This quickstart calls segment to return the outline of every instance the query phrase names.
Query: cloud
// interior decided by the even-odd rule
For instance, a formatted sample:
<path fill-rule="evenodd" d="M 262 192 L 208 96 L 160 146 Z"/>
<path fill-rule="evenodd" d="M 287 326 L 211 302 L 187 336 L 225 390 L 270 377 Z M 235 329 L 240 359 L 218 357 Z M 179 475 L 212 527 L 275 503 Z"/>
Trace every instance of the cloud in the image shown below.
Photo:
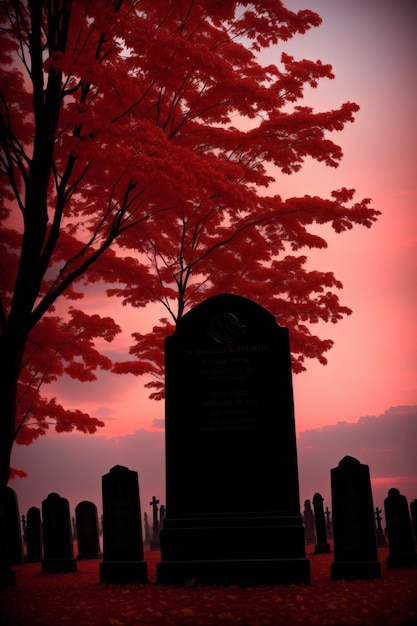
<path fill-rule="evenodd" d="M 396 487 L 410 499 L 417 498 L 417 464 L 415 454 L 417 446 L 417 406 L 389 408 L 383 415 L 362 417 L 355 423 L 340 422 L 333 425 L 301 432 L 298 439 L 298 456 L 300 476 L 301 499 L 312 499 L 318 485 L 322 485 L 323 495 L 330 508 L 330 469 L 337 466 L 340 460 L 347 455 L 357 458 L 361 463 L 369 465 L 373 489 L 374 505 L 381 507 L 390 487 Z"/>
<path fill-rule="evenodd" d="M 142 512 L 150 510 L 149 502 L 154 494 L 163 504 L 165 500 L 164 435 L 162 430 L 152 432 L 142 429 L 132 434 L 108 439 L 101 435 L 51 434 L 41 438 L 28 447 L 16 446 L 13 455 L 13 465 L 28 472 L 28 478 L 15 480 L 10 484 L 16 491 L 19 499 L 20 513 L 25 513 L 30 506 L 39 506 L 49 493 L 56 492 L 70 501 L 72 512 L 79 501 L 86 499 L 95 502 L 101 511 L 101 476 L 118 463 L 139 473 Z M 330 469 L 337 466 L 340 460 L 347 455 L 357 458 L 361 463 L 369 465 L 373 489 L 374 505 L 383 508 L 383 501 L 390 487 L 397 487 L 410 501 L 417 497 L 417 470 L 415 456 L 417 445 L 417 406 L 411 407 L 395 407 L 378 416 L 363 416 L 355 423 L 340 422 L 334 425 L 301 432 L 298 439 L 298 458 L 300 481 L 300 500 L 302 508 L 304 500 L 313 498 L 314 493 L 320 492 L 324 498 L 324 505 L 331 508 Z M 164 424 L 158 420 L 157 424 L 160 428 Z"/>

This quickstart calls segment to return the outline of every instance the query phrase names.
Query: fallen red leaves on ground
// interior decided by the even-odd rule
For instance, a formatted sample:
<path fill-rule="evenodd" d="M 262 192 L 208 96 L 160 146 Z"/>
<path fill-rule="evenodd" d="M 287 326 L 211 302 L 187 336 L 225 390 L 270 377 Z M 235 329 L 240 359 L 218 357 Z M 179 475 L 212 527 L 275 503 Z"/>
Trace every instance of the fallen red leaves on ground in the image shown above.
<path fill-rule="evenodd" d="M 256 626 L 329 625 L 336 626 L 353 625 L 417 625 L 417 569 L 386 570 L 385 561 L 387 550 L 381 549 L 379 556 L 383 569 L 383 579 L 364 581 L 330 581 L 330 565 L 333 560 L 333 554 L 316 555 L 308 554 L 311 561 L 312 585 L 271 586 L 246 588 L 184 587 L 155 585 L 155 567 L 160 558 L 159 552 L 146 552 L 145 557 L 148 563 L 150 583 L 146 585 L 108 586 L 99 584 L 99 561 L 78 561 L 78 573 L 66 574 L 40 574 L 40 563 L 15 566 L 17 586 L 0 589 L 0 626 L 199 626 Z"/>

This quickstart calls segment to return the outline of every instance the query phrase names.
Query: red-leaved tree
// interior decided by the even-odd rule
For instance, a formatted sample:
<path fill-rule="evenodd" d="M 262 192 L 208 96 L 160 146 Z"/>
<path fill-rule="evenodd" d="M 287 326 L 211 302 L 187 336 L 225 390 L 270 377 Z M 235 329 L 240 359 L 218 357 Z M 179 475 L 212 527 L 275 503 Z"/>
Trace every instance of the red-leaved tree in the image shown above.
<path fill-rule="evenodd" d="M 309 231 L 310 226 L 329 223 L 338 233 L 360 223 L 369 227 L 378 215 L 366 199 L 354 204 L 352 191 L 344 189 L 332 193 L 330 199 L 305 197 L 285 199 L 266 193 L 278 174 L 296 172 L 308 156 L 334 168 L 343 156 L 340 148 L 327 137 L 351 121 L 358 106 L 349 102 L 323 114 L 298 105 L 306 85 L 316 86 L 321 78 L 332 78 L 331 66 L 283 55 L 278 65 L 262 66 L 256 52 L 319 25 L 321 18 L 309 10 L 294 13 L 277 0 L 157 0 L 4 0 L 0 5 L 1 48 L 0 143 L 1 230 L 0 387 L 0 484 L 2 494 L 7 483 L 13 442 L 29 443 L 54 423 L 58 431 L 80 430 L 93 433 L 103 423 L 79 411 L 68 410 L 40 393 L 42 385 L 65 373 L 80 380 L 93 380 L 99 368 L 109 369 L 112 363 L 94 348 L 97 338 L 111 341 L 120 329 L 112 319 L 86 314 L 74 306 L 91 284 L 103 280 L 113 285 L 110 292 L 136 307 L 157 301 L 166 305 L 174 323 L 188 307 L 219 291 L 239 292 L 265 305 L 291 330 L 295 370 L 302 370 L 305 357 L 323 360 L 331 342 L 313 336 L 306 324 L 320 319 L 336 321 L 348 312 L 333 291 L 341 286 L 332 273 L 308 271 L 297 250 L 326 245 L 323 239 Z M 120 365 L 115 369 L 162 375 L 160 339 L 171 330 L 165 321 L 153 337 L 137 335 L 137 365 Z"/>

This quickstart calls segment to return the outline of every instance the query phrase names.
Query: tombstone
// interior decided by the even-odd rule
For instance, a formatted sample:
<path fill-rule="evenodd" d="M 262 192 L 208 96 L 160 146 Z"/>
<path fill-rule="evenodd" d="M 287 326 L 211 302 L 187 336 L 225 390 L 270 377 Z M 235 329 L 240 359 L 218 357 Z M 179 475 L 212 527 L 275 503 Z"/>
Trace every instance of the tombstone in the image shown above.
<path fill-rule="evenodd" d="M 151 538 L 151 534 L 148 517 L 148 515 L 145 511 L 144 516 L 144 530 L 145 534 L 144 545 L 150 545 Z"/>
<path fill-rule="evenodd" d="M 163 529 L 164 525 L 165 517 L 165 506 L 163 505 L 160 506 L 159 517 L 159 525 L 160 529 Z"/>
<path fill-rule="evenodd" d="M 317 554 L 330 553 L 331 551 L 330 545 L 327 541 L 326 524 L 324 512 L 323 501 L 324 500 L 320 493 L 316 493 L 313 498 L 314 517 L 315 521 L 317 542 L 316 543 L 314 553 Z"/>
<path fill-rule="evenodd" d="M 407 500 L 405 496 L 400 494 L 399 489 L 391 488 L 388 492 L 388 496 L 384 501 L 385 514 L 387 535 L 388 539 L 389 553 L 386 560 L 387 568 L 391 569 L 405 567 L 412 567 L 417 565 L 417 557 L 414 540 L 410 515 Z"/>
<path fill-rule="evenodd" d="M 153 514 L 152 537 L 150 543 L 150 550 L 155 551 L 160 549 L 160 529 L 158 517 L 158 509 L 159 499 L 158 501 L 154 495 L 152 500 L 149 504 L 152 506 Z"/>
<path fill-rule="evenodd" d="M 325 519 L 326 531 L 326 535 L 329 539 L 333 537 L 333 525 L 331 517 L 331 513 L 328 507 L 324 510 Z"/>
<path fill-rule="evenodd" d="M 5 508 L 5 530 L 6 548 L 8 555 L 8 562 L 12 565 L 22 564 L 24 560 L 23 548 L 18 503 L 17 497 L 15 492 L 11 487 L 6 487 L 4 506 Z"/>
<path fill-rule="evenodd" d="M 51 493 L 42 503 L 43 539 L 44 554 L 41 563 L 41 573 L 54 573 L 73 572 L 77 571 L 77 564 L 73 554 L 73 547 L 69 506 L 68 500 L 60 496 L 56 493 Z"/>
<path fill-rule="evenodd" d="M 139 492 L 138 473 L 125 467 L 118 465 L 111 469 L 109 473 L 102 477 L 103 517 L 103 561 L 100 565 L 100 583 L 111 584 L 142 584 L 147 582 L 147 564 L 144 559 Z"/>
<path fill-rule="evenodd" d="M 193 578 L 203 584 L 239 584 L 310 583 L 310 564 L 305 554 L 304 528 L 300 510 L 291 367 L 288 329 L 277 325 L 273 315 L 257 304 L 240 296 L 223 294 L 207 299 L 179 320 L 176 330 L 165 342 L 166 396 L 166 515 L 161 535 L 161 562 L 157 564 L 157 582 L 169 584 L 184 584 Z"/>
<path fill-rule="evenodd" d="M 88 501 L 82 501 L 77 505 L 75 510 L 76 532 L 78 548 L 78 552 L 77 559 L 97 559 L 101 557 L 99 541 L 98 518 L 96 505 Z"/>
<path fill-rule="evenodd" d="M 381 515 L 382 511 L 377 507 L 375 510 L 375 515 L 376 529 L 375 527 L 377 546 L 379 548 L 386 547 L 386 541 L 384 532 L 381 523 L 382 519 Z"/>
<path fill-rule="evenodd" d="M 381 565 L 378 560 L 373 503 L 369 466 L 362 464 L 356 459 L 350 456 L 346 456 L 339 462 L 338 467 L 331 469 L 332 512 L 333 519 L 334 561 L 331 566 L 331 580 L 346 579 L 367 579 L 380 578 L 382 574 Z"/>
<path fill-rule="evenodd" d="M 42 558 L 42 536 L 41 513 L 39 508 L 35 507 L 31 507 L 27 513 L 27 517 L 26 536 L 27 540 L 26 544 L 27 552 L 25 563 L 40 562 Z"/>
<path fill-rule="evenodd" d="M 304 505 L 304 510 L 303 517 L 305 529 L 306 544 L 316 544 L 315 527 L 314 515 L 311 507 L 311 500 L 305 500 Z"/>
<path fill-rule="evenodd" d="M 412 525 L 414 536 L 414 541 L 417 542 L 417 499 L 414 499 L 410 504 L 410 510 Z"/>

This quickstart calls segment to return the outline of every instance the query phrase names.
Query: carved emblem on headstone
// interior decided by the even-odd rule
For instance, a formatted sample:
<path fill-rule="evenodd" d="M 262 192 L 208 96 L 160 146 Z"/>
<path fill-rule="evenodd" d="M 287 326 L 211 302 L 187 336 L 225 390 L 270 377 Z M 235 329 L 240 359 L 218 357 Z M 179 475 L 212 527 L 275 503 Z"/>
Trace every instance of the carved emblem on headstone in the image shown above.
<path fill-rule="evenodd" d="M 245 328 L 234 314 L 226 312 L 215 316 L 211 322 L 209 330 L 210 335 L 217 343 L 226 344 L 234 343 L 246 329 Z"/>

